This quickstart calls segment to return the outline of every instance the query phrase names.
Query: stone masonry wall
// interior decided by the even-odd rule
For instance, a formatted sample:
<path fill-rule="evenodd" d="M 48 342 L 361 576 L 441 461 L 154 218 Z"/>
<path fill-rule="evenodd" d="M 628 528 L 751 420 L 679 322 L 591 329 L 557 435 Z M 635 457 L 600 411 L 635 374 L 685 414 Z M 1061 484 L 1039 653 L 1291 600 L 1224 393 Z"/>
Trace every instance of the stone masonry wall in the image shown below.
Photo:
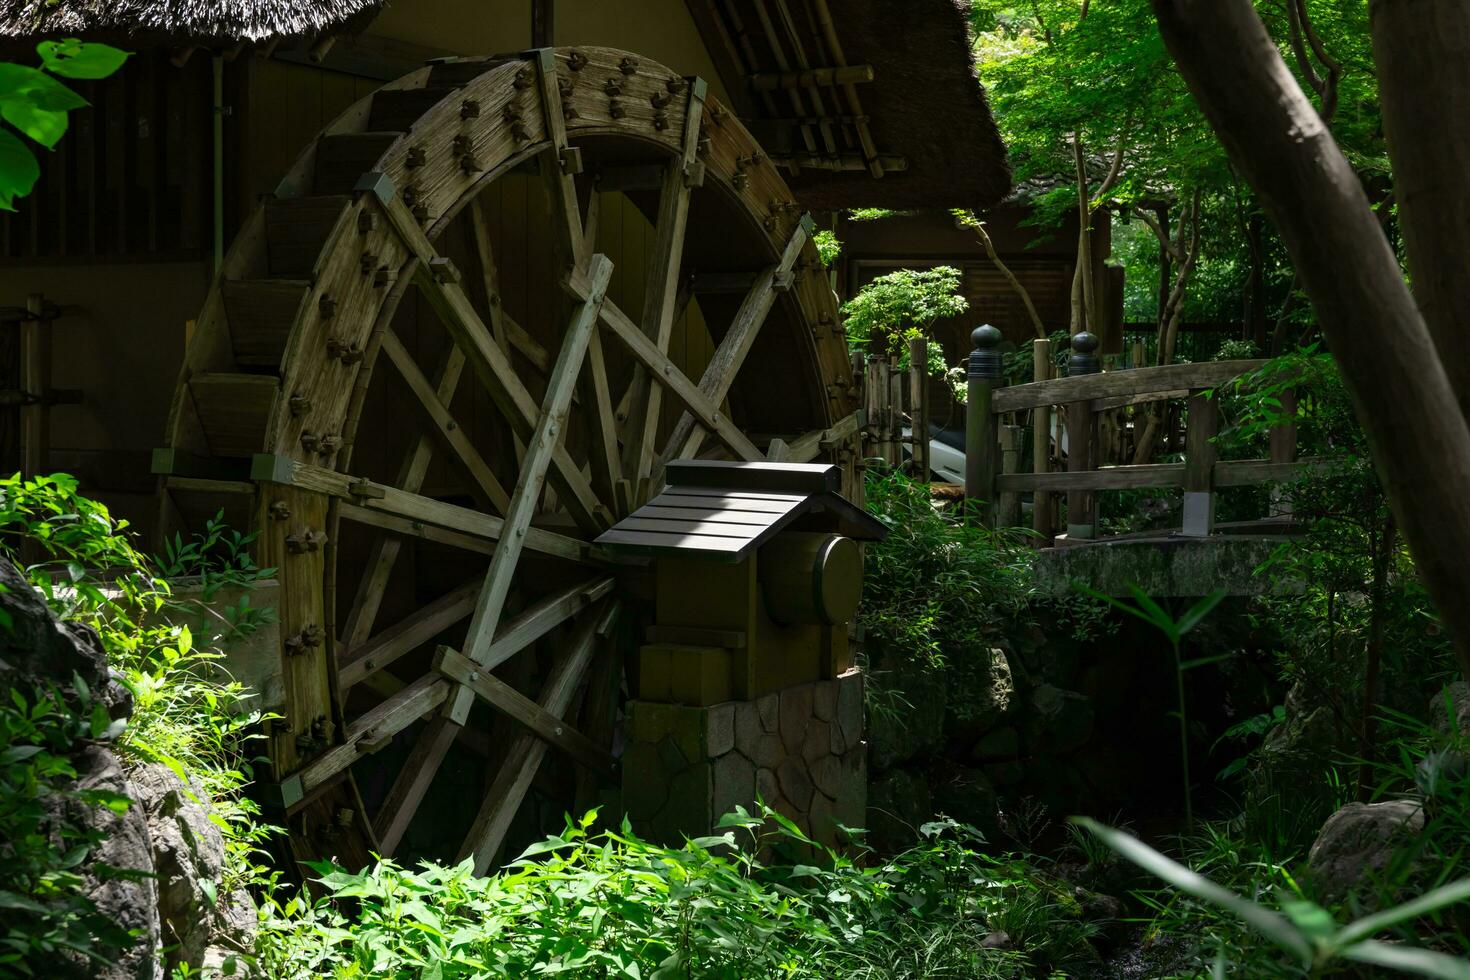
<path fill-rule="evenodd" d="M 863 679 L 854 669 L 836 678 L 799 685 L 749 701 L 727 702 L 703 708 L 633 700 L 628 707 L 629 742 L 623 760 L 623 804 L 636 831 L 654 840 L 677 845 L 683 837 L 707 835 L 722 816 L 741 804 L 751 810 L 757 797 L 788 817 L 815 839 L 832 846 L 842 843 L 837 825 L 863 826 L 866 803 L 866 747 L 863 724 Z"/>

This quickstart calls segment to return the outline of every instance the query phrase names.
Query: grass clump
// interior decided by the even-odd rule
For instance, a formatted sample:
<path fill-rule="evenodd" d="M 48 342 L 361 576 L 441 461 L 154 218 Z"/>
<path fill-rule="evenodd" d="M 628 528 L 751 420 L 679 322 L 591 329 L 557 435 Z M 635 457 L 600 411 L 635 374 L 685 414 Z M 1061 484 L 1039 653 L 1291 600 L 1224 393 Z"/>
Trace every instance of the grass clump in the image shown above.
<path fill-rule="evenodd" d="M 531 847 L 504 871 L 476 879 L 467 863 L 454 868 L 426 863 L 413 872 L 386 861 L 359 875 L 320 865 L 321 899 L 298 895 L 274 906 L 258 945 L 261 970 L 279 980 L 324 976 L 438 980 L 555 974 L 592 978 L 886 978 L 972 978 L 1036 976 L 1086 958 L 1091 927 L 1069 917 L 1061 899 L 1005 861 L 983 855 L 975 832 L 949 820 L 927 824 L 917 846 L 891 860 L 865 865 L 816 843 L 783 817 L 766 808 L 754 816 L 741 809 L 723 819 L 718 834 L 669 849 L 642 840 L 628 828 L 594 830 L 595 812 L 567 825 L 563 833 Z M 758 855 L 771 851 L 806 855 L 790 863 L 764 863 Z"/>

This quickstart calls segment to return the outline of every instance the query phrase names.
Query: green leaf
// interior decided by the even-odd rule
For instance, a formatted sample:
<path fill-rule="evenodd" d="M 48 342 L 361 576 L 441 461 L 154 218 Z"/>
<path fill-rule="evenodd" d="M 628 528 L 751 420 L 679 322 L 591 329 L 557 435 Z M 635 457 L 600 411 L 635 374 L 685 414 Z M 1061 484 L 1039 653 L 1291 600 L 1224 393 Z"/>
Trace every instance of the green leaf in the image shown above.
<path fill-rule="evenodd" d="M 85 42 L 73 38 L 60 41 L 43 41 L 36 47 L 45 69 L 59 76 L 76 79 L 92 80 L 105 78 L 111 75 L 123 65 L 131 53 L 103 44 Z"/>
<path fill-rule="evenodd" d="M 68 113 L 64 111 L 44 110 L 24 100 L 0 100 L 0 116 L 31 139 L 51 150 L 68 129 Z"/>
<path fill-rule="evenodd" d="M 1223 587 L 1202 598 L 1181 616 L 1176 625 L 1179 634 L 1183 635 L 1188 633 L 1224 599 L 1227 593 Z"/>
<path fill-rule="evenodd" d="M 1359 919 L 1344 927 L 1338 935 L 1337 943 L 1351 943 L 1366 939 L 1394 925 L 1419 918 L 1456 904 L 1470 900 L 1470 879 L 1463 879 L 1444 885 L 1402 904 Z"/>
<path fill-rule="evenodd" d="M 0 102 L 23 102 L 48 111 L 67 111 L 89 105 L 85 99 L 44 72 L 34 68 L 6 62 L 0 62 Z"/>
<path fill-rule="evenodd" d="M 1470 964 L 1460 958 L 1420 948 L 1399 945 L 1373 940 L 1364 940 L 1340 951 L 1339 955 L 1344 958 L 1442 980 L 1470 980 Z"/>
<path fill-rule="evenodd" d="M 31 758 L 44 750 L 44 746 L 28 745 L 10 747 L 0 753 L 0 765 L 7 765 Z"/>
<path fill-rule="evenodd" d="M 0 210 L 14 211 L 14 198 L 25 196 L 31 192 L 40 175 L 40 168 L 33 153 L 21 140 L 8 130 L 0 128 Z"/>

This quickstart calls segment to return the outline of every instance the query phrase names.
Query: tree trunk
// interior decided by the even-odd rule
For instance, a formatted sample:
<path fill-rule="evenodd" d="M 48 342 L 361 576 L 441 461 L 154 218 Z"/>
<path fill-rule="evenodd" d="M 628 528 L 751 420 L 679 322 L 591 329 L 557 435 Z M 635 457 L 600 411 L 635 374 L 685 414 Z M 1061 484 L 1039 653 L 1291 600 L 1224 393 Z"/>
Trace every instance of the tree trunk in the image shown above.
<path fill-rule="evenodd" d="M 1383 119 L 1414 295 L 1458 398 L 1461 410 L 1470 418 L 1470 290 L 1465 283 L 1465 262 L 1470 253 L 1470 192 L 1466 188 L 1466 169 L 1470 156 L 1470 4 L 1465 0 L 1372 0 L 1370 7 L 1374 57 L 1378 70 Z"/>
<path fill-rule="evenodd" d="M 1414 554 L 1420 572 L 1454 638 L 1464 672 L 1470 678 L 1470 604 L 1464 601 L 1467 583 L 1465 556 L 1470 553 L 1470 504 L 1462 490 L 1470 484 L 1470 429 L 1434 343 L 1352 168 L 1289 71 L 1249 0 L 1151 0 L 1164 41 L 1234 164 L 1250 182 L 1280 232 L 1342 370 L 1399 527 Z M 1456 74 L 1441 44 L 1427 44 L 1416 53 L 1425 80 Z M 1423 202 L 1449 211 L 1459 209 L 1470 188 L 1462 182 L 1440 189 L 1444 199 Z M 1420 257 L 1455 264 L 1463 262 L 1462 251 Z M 1438 104 L 1432 86 L 1410 94 Z M 1446 117 L 1435 121 L 1448 130 L 1459 123 Z M 1397 100 L 1385 101 L 1386 118 Z M 1380 80 L 1392 73 L 1380 64 Z M 1398 79 L 1386 85 L 1400 92 Z M 1433 279 L 1433 266 L 1422 274 Z"/>

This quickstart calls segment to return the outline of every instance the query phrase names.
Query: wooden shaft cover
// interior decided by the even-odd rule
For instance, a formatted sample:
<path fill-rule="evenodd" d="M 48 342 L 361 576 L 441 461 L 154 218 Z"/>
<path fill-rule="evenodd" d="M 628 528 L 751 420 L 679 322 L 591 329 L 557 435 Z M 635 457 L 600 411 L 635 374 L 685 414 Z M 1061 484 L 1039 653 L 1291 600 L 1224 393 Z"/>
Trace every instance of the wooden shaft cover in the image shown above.
<path fill-rule="evenodd" d="M 862 567 L 860 550 L 855 540 L 840 535 L 823 532 L 788 532 L 779 535 L 761 549 L 757 568 L 767 612 L 773 621 L 783 625 L 809 624 L 832 625 L 849 622 L 855 614 L 861 595 Z"/>

